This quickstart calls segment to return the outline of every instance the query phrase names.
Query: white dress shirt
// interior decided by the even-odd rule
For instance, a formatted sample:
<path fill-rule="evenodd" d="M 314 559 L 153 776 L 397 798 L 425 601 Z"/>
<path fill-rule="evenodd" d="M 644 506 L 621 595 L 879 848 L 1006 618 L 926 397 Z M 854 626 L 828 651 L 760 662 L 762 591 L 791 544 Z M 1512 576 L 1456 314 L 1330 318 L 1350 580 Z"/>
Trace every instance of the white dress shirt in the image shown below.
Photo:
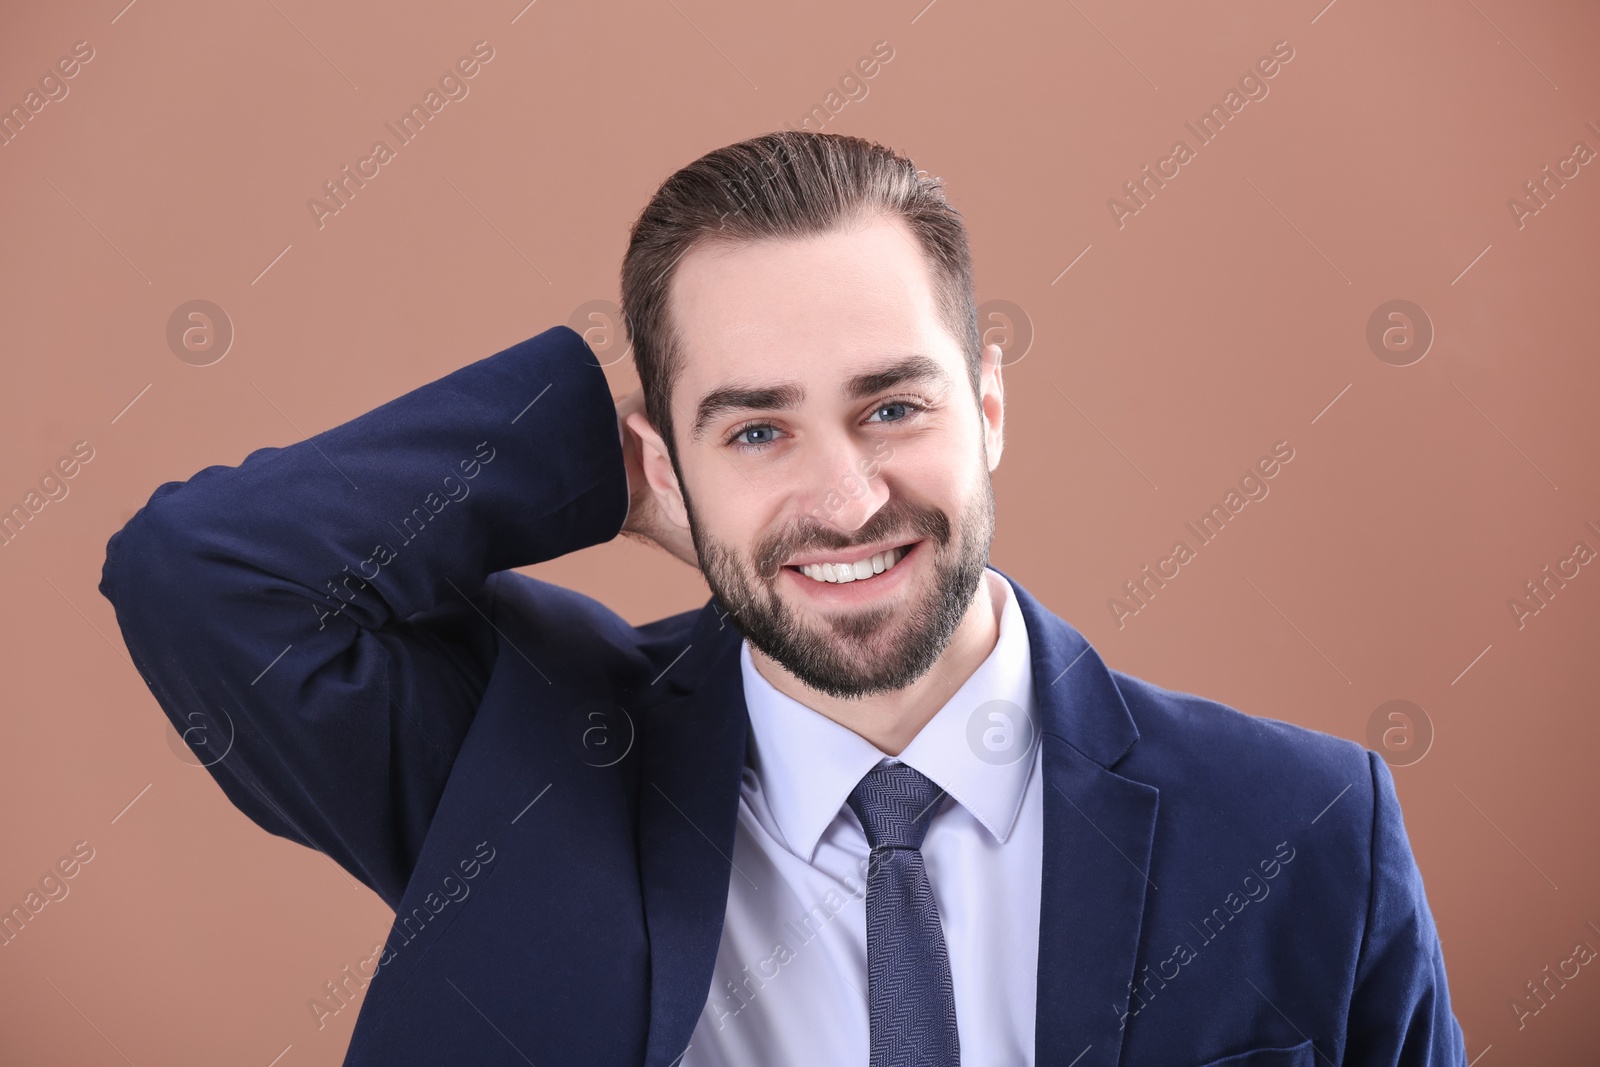
<path fill-rule="evenodd" d="M 863 829 L 845 800 L 863 776 L 881 761 L 906 762 L 948 792 L 920 848 L 942 922 L 950 962 L 962 1060 L 965 1067 L 1033 1067 L 1043 824 L 1042 776 L 1028 634 L 1014 594 L 1003 575 L 986 568 L 1000 627 L 994 650 L 894 760 L 863 737 L 779 692 L 755 670 L 747 640 L 739 655 L 751 729 L 749 758 L 743 774 L 727 909 L 709 998 L 692 1036 L 681 1067 L 750 1067 L 754 1065 L 866 1065 L 869 1053 L 865 900 L 869 849 Z"/>

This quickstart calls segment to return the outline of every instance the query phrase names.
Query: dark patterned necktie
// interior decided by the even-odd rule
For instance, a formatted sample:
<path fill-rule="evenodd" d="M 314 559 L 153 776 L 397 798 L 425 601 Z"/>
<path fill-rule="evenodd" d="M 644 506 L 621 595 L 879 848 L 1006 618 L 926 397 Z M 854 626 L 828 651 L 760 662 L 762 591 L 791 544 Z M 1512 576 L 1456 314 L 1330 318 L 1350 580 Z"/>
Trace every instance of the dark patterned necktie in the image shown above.
<path fill-rule="evenodd" d="M 919 847 L 945 794 L 933 781 L 905 763 L 881 764 L 865 775 L 847 801 L 862 823 L 871 849 L 866 897 L 870 1067 L 959 1067 L 960 1057 L 951 972 L 939 915 Z"/>

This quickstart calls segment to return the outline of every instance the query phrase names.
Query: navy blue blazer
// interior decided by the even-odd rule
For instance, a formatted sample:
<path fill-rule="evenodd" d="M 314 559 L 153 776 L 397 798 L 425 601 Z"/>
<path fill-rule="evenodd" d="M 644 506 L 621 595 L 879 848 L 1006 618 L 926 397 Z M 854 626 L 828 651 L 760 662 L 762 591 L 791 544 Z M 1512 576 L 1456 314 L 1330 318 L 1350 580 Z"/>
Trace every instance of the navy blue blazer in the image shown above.
<path fill-rule="evenodd" d="M 162 709 L 230 800 L 262 829 L 325 853 L 397 911 L 358 1017 L 346 1064 L 675 1065 L 707 1000 L 725 910 L 747 727 L 735 628 L 718 602 L 636 628 L 594 599 L 511 571 L 614 538 L 629 508 L 625 469 L 606 377 L 580 336 L 563 325 L 466 366 L 331 430 L 163 485 L 109 542 L 99 590 L 111 601 L 131 655 Z M 1356 744 L 1159 687 L 1109 668 L 1088 642 L 1009 577 L 1027 623 L 1042 730 L 1045 817 L 1035 1042 L 1040 1067 L 1454 1065 L 1466 1062 L 1434 925 L 1386 764 Z M 966 1049 L 967 1064 L 989 1064 L 982 1049 Z"/>

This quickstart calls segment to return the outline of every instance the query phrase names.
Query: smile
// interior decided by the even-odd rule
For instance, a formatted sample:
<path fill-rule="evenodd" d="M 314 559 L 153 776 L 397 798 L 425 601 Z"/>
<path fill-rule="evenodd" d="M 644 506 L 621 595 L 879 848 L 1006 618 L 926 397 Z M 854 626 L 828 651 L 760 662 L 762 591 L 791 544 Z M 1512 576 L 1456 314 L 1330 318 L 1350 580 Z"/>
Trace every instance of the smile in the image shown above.
<path fill-rule="evenodd" d="M 816 582 L 832 584 L 843 584 L 870 579 L 891 569 L 907 554 L 908 546 L 889 549 L 852 563 L 848 562 L 809 564 L 795 569 Z"/>

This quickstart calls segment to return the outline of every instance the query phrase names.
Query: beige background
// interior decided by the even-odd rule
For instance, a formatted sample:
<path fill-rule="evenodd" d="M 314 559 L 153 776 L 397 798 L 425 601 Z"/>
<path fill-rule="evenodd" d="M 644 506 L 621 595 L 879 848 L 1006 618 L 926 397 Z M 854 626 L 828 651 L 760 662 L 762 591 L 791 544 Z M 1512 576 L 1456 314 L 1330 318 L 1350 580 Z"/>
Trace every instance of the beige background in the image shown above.
<path fill-rule="evenodd" d="M 881 139 L 945 178 L 971 229 L 980 301 L 1008 301 L 1023 313 L 1008 356 L 1008 449 L 995 479 L 1000 515 L 993 557 L 1125 671 L 1364 743 L 1380 704 L 1407 699 L 1432 746 L 1394 774 L 1438 922 L 1469 1054 L 1480 1064 L 1592 1064 L 1600 1028 L 1600 966 L 1588 966 L 1520 1029 L 1510 1002 L 1582 940 L 1600 949 L 1595 702 L 1600 566 L 1589 564 L 1521 628 L 1507 602 L 1581 540 L 1600 551 L 1593 318 L 1600 165 L 1587 164 L 1520 226 L 1507 201 L 1583 142 L 1600 151 L 1600 16 L 1586 3 L 1491 0 L 976 4 L 963 0 L 756 6 L 708 0 L 423 4 L 110 2 L 10 5 L 0 20 L 0 105 L 10 109 L 80 40 L 94 55 L 0 152 L 2 345 L 0 507 L 16 505 L 79 440 L 94 456 L 0 553 L 5 713 L 0 719 L 0 903 L 9 910 L 80 840 L 94 855 L 0 955 L 0 1059 L 9 1064 L 339 1064 L 356 1014 L 353 1005 L 318 1028 L 307 1001 L 383 938 L 391 914 L 327 859 L 250 825 L 177 743 L 129 660 L 98 583 L 105 543 L 160 483 L 322 430 L 615 296 L 627 226 L 662 178 L 708 149 L 803 119 L 880 40 L 894 53 L 824 128 Z M 641 622 L 703 602 L 697 573 L 620 540 L 534 569 Z M 481 39 L 495 56 L 410 144 L 319 230 L 308 201 Z M 1118 626 L 1107 604 L 1279 440 L 1295 459 L 1139 613 Z M 1280 40 L 1295 56 L 1121 229 L 1106 203 L 1178 138 Z M 220 305 L 236 332 L 226 356 L 203 367 L 177 358 L 166 338 L 168 316 L 195 298 Z M 1420 305 L 1436 333 L 1424 358 L 1405 367 L 1380 360 L 1365 338 L 1374 310 L 1396 298 Z M 1417 751 L 1398 724 L 1387 753 L 1399 765 Z M 621 358 L 606 371 L 619 396 L 635 383 Z"/>

